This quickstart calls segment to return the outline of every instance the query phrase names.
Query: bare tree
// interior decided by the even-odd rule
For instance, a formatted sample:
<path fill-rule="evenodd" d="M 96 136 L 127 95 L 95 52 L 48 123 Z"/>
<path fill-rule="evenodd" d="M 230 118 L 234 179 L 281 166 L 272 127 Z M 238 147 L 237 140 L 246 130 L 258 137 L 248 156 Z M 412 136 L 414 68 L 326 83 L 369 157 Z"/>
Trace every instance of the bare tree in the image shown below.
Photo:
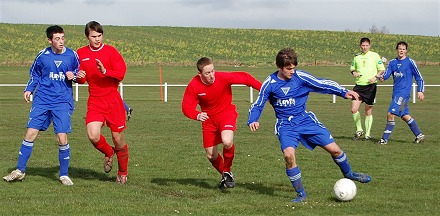
<path fill-rule="evenodd" d="M 382 27 L 381 28 L 380 33 L 384 34 L 388 34 L 389 32 L 389 30 L 384 26 Z"/>
<path fill-rule="evenodd" d="M 374 33 L 387 34 L 389 33 L 389 31 L 386 26 L 383 26 L 379 29 L 376 25 L 372 25 L 369 30 L 370 33 Z"/>
<path fill-rule="evenodd" d="M 369 32 L 372 33 L 379 33 L 379 30 L 376 25 L 373 24 L 369 29 Z"/>

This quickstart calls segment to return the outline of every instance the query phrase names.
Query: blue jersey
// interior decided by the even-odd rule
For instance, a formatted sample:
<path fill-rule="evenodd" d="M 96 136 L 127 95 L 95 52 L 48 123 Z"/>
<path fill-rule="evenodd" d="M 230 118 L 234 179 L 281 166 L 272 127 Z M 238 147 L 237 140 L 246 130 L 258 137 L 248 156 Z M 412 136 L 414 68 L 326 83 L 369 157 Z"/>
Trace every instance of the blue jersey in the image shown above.
<path fill-rule="evenodd" d="M 51 47 L 49 47 L 39 52 L 35 60 L 30 69 L 30 78 L 24 91 L 29 91 L 34 93 L 32 106 L 52 110 L 70 109 L 73 110 L 74 106 L 73 100 L 72 81 L 67 79 L 66 72 L 71 71 L 76 75 L 79 67 L 79 59 L 76 52 L 66 47 L 64 52 L 61 54 L 57 54 L 52 51 Z"/>
<path fill-rule="evenodd" d="M 268 76 L 263 83 L 258 97 L 254 104 L 251 107 L 249 111 L 248 125 L 253 122 L 257 122 L 267 101 L 273 106 L 277 120 L 290 119 L 295 116 L 303 115 L 306 110 L 306 103 L 310 92 L 315 92 L 327 94 L 333 94 L 344 97 L 348 91 L 346 88 L 342 87 L 337 83 L 331 80 L 313 77 L 313 75 L 301 70 L 296 70 L 292 78 L 288 80 L 282 80 L 277 77 L 277 71 Z"/>
<path fill-rule="evenodd" d="M 414 77 L 416 81 L 418 86 L 417 88 L 418 92 L 424 92 L 424 81 L 421 75 L 415 62 L 411 58 L 407 57 L 401 61 L 397 58 L 391 60 L 383 76 L 385 80 L 389 79 L 392 75 L 394 81 L 393 94 L 393 98 L 396 96 L 407 98 L 409 99 L 412 88 L 413 78 Z"/>

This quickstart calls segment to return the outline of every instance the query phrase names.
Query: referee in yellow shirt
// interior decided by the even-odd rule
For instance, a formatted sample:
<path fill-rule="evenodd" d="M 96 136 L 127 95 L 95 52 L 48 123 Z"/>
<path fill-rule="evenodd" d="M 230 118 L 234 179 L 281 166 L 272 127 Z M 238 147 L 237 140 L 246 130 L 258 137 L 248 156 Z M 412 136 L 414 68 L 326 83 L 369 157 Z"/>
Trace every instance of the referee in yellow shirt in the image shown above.
<path fill-rule="evenodd" d="M 384 72 L 385 68 L 381 58 L 376 52 L 370 51 L 371 46 L 369 38 L 361 38 L 360 45 L 362 52 L 356 55 L 353 60 L 350 69 L 351 73 L 355 79 L 356 86 L 352 89 L 359 94 L 361 100 L 352 100 L 351 112 L 352 112 L 356 128 L 356 132 L 353 140 L 359 140 L 365 134 L 364 140 L 371 140 L 371 129 L 373 121 L 372 113 L 377 87 L 377 77 Z M 362 127 L 362 121 L 361 116 L 358 110 L 363 101 L 365 104 L 365 133 Z"/>

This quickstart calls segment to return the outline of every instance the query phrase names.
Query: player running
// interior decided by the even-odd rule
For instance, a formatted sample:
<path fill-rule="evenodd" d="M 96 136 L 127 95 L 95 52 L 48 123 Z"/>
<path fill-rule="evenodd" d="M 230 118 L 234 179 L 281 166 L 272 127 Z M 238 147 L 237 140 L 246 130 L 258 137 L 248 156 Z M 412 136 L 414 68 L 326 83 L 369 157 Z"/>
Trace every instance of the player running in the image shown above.
<path fill-rule="evenodd" d="M 389 79 L 392 75 L 394 81 L 393 86 L 392 100 L 387 113 L 387 123 L 382 137 L 378 144 L 387 144 L 390 136 L 394 128 L 395 124 L 394 118 L 397 116 L 407 123 L 412 132 L 416 137 L 414 143 L 420 143 L 424 141 L 425 137 L 420 130 L 415 120 L 409 114 L 409 109 L 408 105 L 414 77 L 417 83 L 418 98 L 422 101 L 424 100 L 424 81 L 420 72 L 416 64 L 413 59 L 407 57 L 408 43 L 401 41 L 396 44 L 397 57 L 389 62 L 387 69 L 384 73 L 381 81 Z"/>
<path fill-rule="evenodd" d="M 88 137 L 91 142 L 97 150 L 104 154 L 104 171 L 107 173 L 112 170 L 113 155 L 116 154 L 118 161 L 118 171 L 117 182 L 124 185 L 127 181 L 129 153 L 128 146 L 124 140 L 123 132 L 126 128 L 126 122 L 124 105 L 120 94 L 118 91 L 118 85 L 123 80 L 126 73 L 126 65 L 124 60 L 120 53 L 112 46 L 102 43 L 103 33 L 103 27 L 96 21 L 91 21 L 85 25 L 85 34 L 89 42 L 89 45 L 79 48 L 77 52 L 79 56 L 81 63 L 77 78 L 77 82 L 81 84 L 88 82 L 89 86 L 89 96 L 87 104 L 86 124 Z M 110 146 L 101 132 L 101 129 L 104 124 L 110 128 L 114 147 Z"/>
<path fill-rule="evenodd" d="M 203 144 L 206 152 L 206 156 L 213 166 L 222 176 L 218 189 L 232 188 L 235 186 L 234 177 L 231 168 L 234 157 L 235 146 L 233 140 L 234 132 L 236 129 L 236 123 L 238 115 L 236 107 L 232 102 L 232 90 L 231 86 L 234 84 L 243 84 L 259 90 L 262 84 L 247 72 L 215 72 L 212 60 L 206 57 L 202 57 L 197 63 L 198 75 L 192 78 L 185 91 L 182 102 L 182 112 L 188 118 L 202 122 Z M 223 157 L 219 154 L 217 146 L 221 143 L 223 144 Z M 201 111 L 196 109 L 199 104 Z"/>

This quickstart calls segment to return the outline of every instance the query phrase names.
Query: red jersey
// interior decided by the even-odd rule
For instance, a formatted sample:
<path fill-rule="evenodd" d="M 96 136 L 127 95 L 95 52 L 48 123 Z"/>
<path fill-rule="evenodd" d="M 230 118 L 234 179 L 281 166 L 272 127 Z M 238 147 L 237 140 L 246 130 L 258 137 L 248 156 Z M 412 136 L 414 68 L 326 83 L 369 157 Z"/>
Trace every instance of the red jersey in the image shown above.
<path fill-rule="evenodd" d="M 232 103 L 232 89 L 231 85 L 236 84 L 241 84 L 260 90 L 262 83 L 246 72 L 215 72 L 215 81 L 211 85 L 207 85 L 202 82 L 200 76 L 196 75 L 189 83 L 185 90 L 182 102 L 182 111 L 184 115 L 191 119 L 197 120 L 197 115 L 201 112 L 196 109 L 199 104 L 202 112 L 206 112 L 210 116 L 211 116 L 231 108 L 235 109 L 235 107 Z"/>
<path fill-rule="evenodd" d="M 118 88 L 119 82 L 123 80 L 126 73 L 126 65 L 124 60 L 120 53 L 113 46 L 102 44 L 100 48 L 95 50 L 88 46 L 81 47 L 77 51 L 80 61 L 80 70 L 86 71 L 86 76 L 82 79 L 77 79 L 77 83 L 83 84 L 87 81 L 89 85 L 89 96 L 104 96 L 112 92 L 117 92 Z M 107 72 L 104 74 L 100 72 L 97 66 L 95 59 L 99 59 L 102 63 Z"/>

